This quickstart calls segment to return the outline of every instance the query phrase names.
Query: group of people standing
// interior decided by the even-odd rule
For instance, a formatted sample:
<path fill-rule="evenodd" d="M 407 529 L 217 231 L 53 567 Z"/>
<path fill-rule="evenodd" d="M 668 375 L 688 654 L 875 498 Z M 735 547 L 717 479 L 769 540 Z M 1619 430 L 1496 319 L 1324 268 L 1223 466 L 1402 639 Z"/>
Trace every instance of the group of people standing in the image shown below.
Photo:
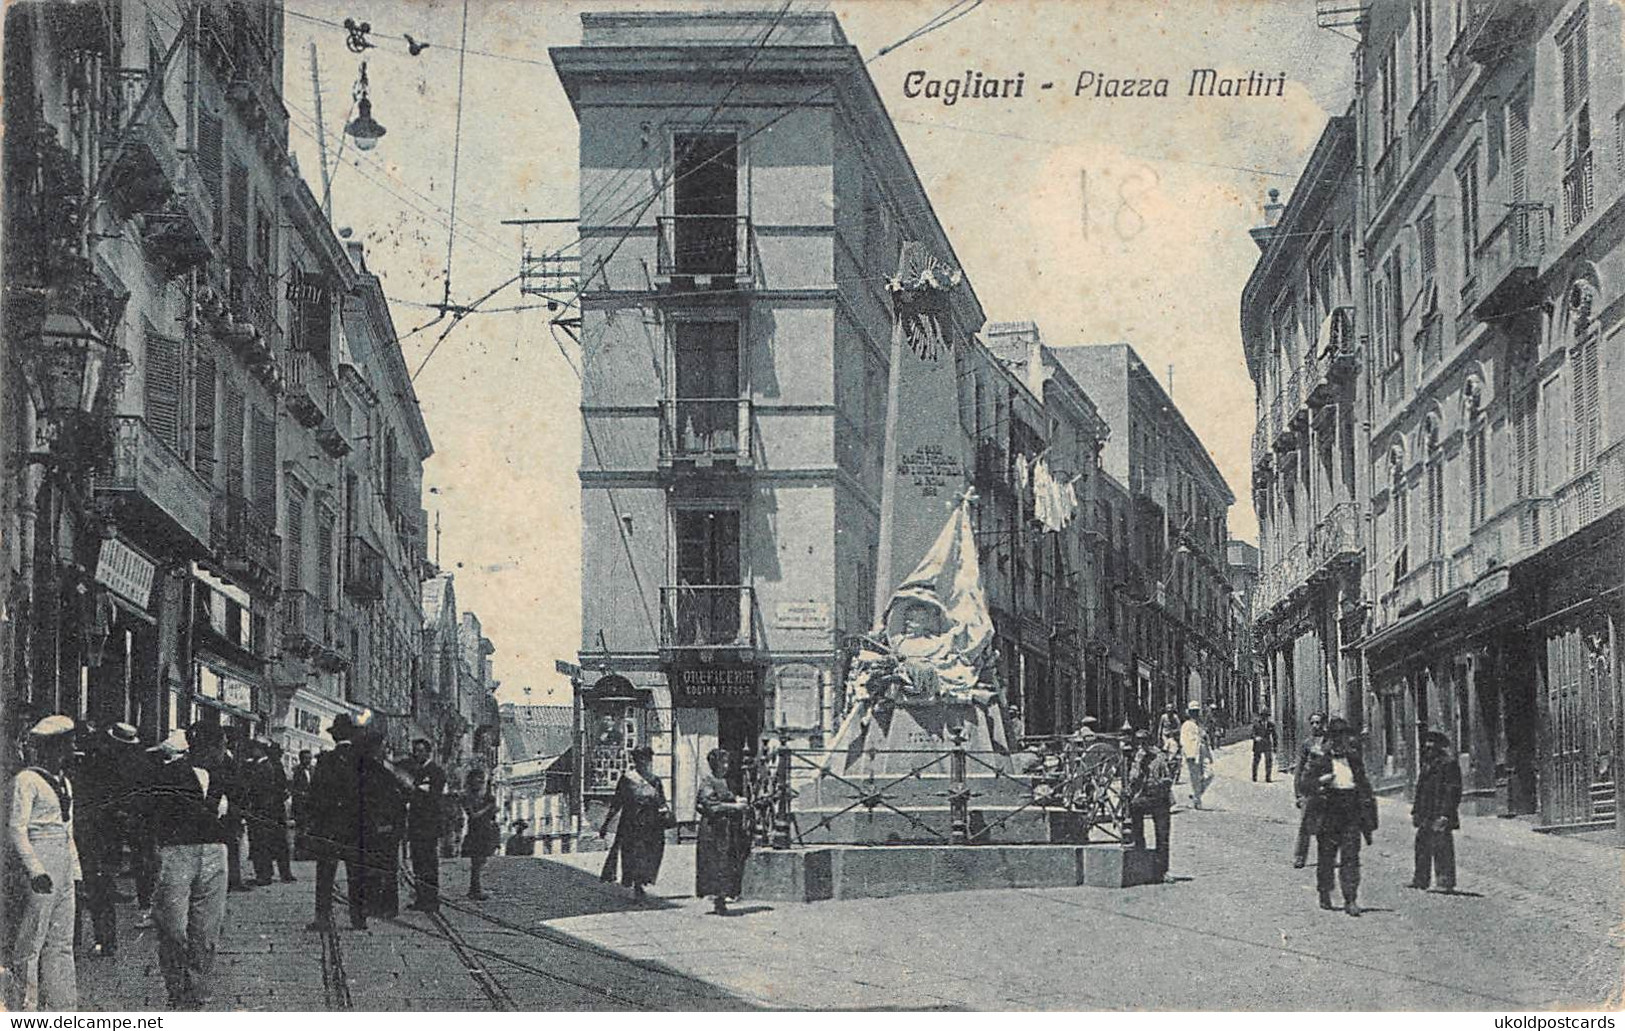
<path fill-rule="evenodd" d="M 292 883 L 291 854 L 316 860 L 315 917 L 309 929 L 331 931 L 337 865 L 345 862 L 351 926 L 364 928 L 368 917 L 393 917 L 398 913 L 401 852 L 410 852 L 415 910 L 438 911 L 440 842 L 445 826 L 445 779 L 426 740 L 414 742 L 411 759 L 398 765 L 385 759 L 381 721 L 365 713 L 337 716 L 330 732 L 337 746 L 316 760 L 306 751 L 289 777 L 274 746 L 249 741 L 240 758 L 229 751 L 223 727 L 206 721 L 172 731 L 162 742 L 143 750 L 135 727 L 120 723 L 98 731 L 61 714 L 34 722 L 20 744 L 22 764 L 12 781 L 7 834 L 6 1007 L 16 1009 L 72 1010 L 78 1003 L 75 945 L 81 899 L 96 935 L 91 955 L 115 955 L 118 927 L 115 880 L 129 857 L 142 914 L 136 925 L 156 928 L 159 964 L 172 1009 L 196 1009 L 208 1003 L 213 966 L 227 911 L 226 894 L 281 880 Z M 468 820 L 461 853 L 471 859 L 470 898 L 486 899 L 481 880 L 485 860 L 498 849 L 496 800 L 483 769 L 470 772 L 461 801 Z M 246 828 L 254 880 L 244 880 L 237 853 Z M 290 845 L 289 816 L 296 830 Z"/>
<path fill-rule="evenodd" d="M 635 901 L 645 900 L 647 886 L 656 881 L 664 854 L 666 834 L 678 824 L 661 780 L 653 771 L 654 751 L 646 745 L 635 748 L 631 754 L 632 767 L 621 776 L 598 835 L 606 838 L 611 822 L 619 821 L 600 877 L 608 883 L 617 879 L 632 890 Z M 712 749 L 707 756 L 709 771 L 697 784 L 696 896 L 713 899 L 713 913 L 726 914 L 728 901 L 740 896 L 744 869 L 752 845 L 751 804 L 730 786 L 731 756 L 726 750 Z"/>

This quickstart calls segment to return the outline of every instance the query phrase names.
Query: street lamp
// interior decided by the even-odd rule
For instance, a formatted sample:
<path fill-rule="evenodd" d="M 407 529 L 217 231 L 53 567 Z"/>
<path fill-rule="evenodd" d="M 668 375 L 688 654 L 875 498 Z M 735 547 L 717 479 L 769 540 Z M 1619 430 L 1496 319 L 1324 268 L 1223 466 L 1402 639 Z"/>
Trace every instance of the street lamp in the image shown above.
<path fill-rule="evenodd" d="M 357 116 L 347 124 L 344 131 L 353 138 L 358 149 L 365 151 L 371 151 L 387 130 L 373 118 L 371 104 L 368 92 L 367 66 L 364 61 L 361 66 L 355 93 L 357 105 Z"/>
<path fill-rule="evenodd" d="M 21 347 L 23 376 L 38 415 L 50 428 L 42 428 L 41 438 L 53 442 L 65 423 L 92 410 L 100 390 L 102 378 L 111 350 L 100 334 L 83 315 L 64 305 L 56 305 L 46 314 L 40 325 L 36 339 Z"/>

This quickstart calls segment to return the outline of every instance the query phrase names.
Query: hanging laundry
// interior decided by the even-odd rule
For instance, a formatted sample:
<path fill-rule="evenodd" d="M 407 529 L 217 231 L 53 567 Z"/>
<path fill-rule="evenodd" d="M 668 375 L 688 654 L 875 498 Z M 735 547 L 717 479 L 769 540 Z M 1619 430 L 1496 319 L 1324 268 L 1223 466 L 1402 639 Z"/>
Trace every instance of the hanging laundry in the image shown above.
<path fill-rule="evenodd" d="M 1029 480 L 1029 467 L 1026 455 L 1018 453 L 1014 461 L 1015 473 L 1015 485 L 1019 494 L 1024 496 L 1028 490 Z"/>

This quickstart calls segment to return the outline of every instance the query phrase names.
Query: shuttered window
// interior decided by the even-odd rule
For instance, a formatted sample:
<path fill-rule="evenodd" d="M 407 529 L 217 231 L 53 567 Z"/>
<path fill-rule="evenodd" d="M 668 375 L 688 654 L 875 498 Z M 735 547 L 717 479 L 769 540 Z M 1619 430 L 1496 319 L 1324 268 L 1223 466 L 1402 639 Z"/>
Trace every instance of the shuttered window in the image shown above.
<path fill-rule="evenodd" d="M 1463 280 L 1469 280 L 1473 277 L 1475 253 L 1480 237 L 1480 222 L 1478 156 L 1476 150 L 1457 167 L 1458 193 L 1460 204 L 1460 223 L 1462 248 Z"/>
<path fill-rule="evenodd" d="M 249 224 L 248 176 L 246 166 L 233 158 L 230 169 L 228 206 L 229 206 L 226 242 L 228 256 L 236 267 L 246 266 L 248 262 Z"/>
<path fill-rule="evenodd" d="M 330 357 L 332 329 L 332 312 L 331 297 L 325 277 L 302 272 L 299 276 L 299 288 L 296 292 L 295 347 L 319 357 L 324 366 Z"/>
<path fill-rule="evenodd" d="M 208 192 L 215 229 L 217 235 L 225 220 L 223 178 L 223 124 L 221 119 L 210 114 L 200 106 L 198 118 L 196 159 L 200 176 Z"/>
<path fill-rule="evenodd" d="M 199 345 L 196 360 L 193 421 L 194 431 L 194 468 L 208 482 L 213 483 L 217 455 L 216 440 L 217 424 L 216 359 L 206 342 Z"/>
<path fill-rule="evenodd" d="M 1487 446 L 1486 431 L 1481 419 L 1470 431 L 1467 438 L 1469 486 L 1470 525 L 1475 528 L 1484 521 L 1487 511 Z"/>
<path fill-rule="evenodd" d="M 291 487 L 287 502 L 287 563 L 284 574 L 284 586 L 291 591 L 300 591 L 303 587 L 303 542 L 305 494 L 301 488 Z"/>
<path fill-rule="evenodd" d="M 333 560 L 334 556 L 334 527 L 333 518 L 330 514 L 323 512 L 318 525 L 317 558 L 318 565 L 317 578 L 323 612 L 334 610 Z"/>
<path fill-rule="evenodd" d="M 1601 422 L 1598 376 L 1598 333 L 1592 329 L 1584 332 L 1584 336 L 1571 353 L 1573 392 L 1572 429 L 1573 435 L 1573 473 L 1579 474 L 1595 467 L 1600 444 Z"/>
<path fill-rule="evenodd" d="M 1582 6 L 1572 17 L 1558 37 L 1561 58 L 1562 80 L 1562 93 L 1565 112 L 1572 113 L 1581 105 L 1588 93 L 1588 33 L 1586 8 Z"/>
<path fill-rule="evenodd" d="M 150 332 L 146 336 L 146 360 L 144 382 L 145 417 L 148 428 L 162 441 L 179 453 L 181 438 L 181 407 L 183 384 L 182 343 L 178 340 Z"/>
<path fill-rule="evenodd" d="M 1513 452 L 1516 492 L 1518 498 L 1530 498 L 1536 496 L 1539 489 L 1537 457 L 1537 395 L 1533 389 L 1524 392 L 1514 403 L 1513 424 Z"/>
<path fill-rule="evenodd" d="M 273 417 L 256 408 L 252 416 L 253 433 L 252 474 L 252 500 L 257 516 L 268 525 L 273 525 L 275 518 L 277 474 L 277 452 L 276 425 Z"/>
<path fill-rule="evenodd" d="M 245 399 L 241 390 L 227 383 L 224 412 L 224 456 L 226 472 L 226 491 L 229 496 L 242 497 L 244 489 L 245 435 Z"/>
<path fill-rule="evenodd" d="M 1436 220 L 1433 205 L 1429 206 L 1418 222 L 1418 229 L 1421 272 L 1424 283 L 1431 282 L 1435 274 L 1437 255 L 1437 241 Z"/>

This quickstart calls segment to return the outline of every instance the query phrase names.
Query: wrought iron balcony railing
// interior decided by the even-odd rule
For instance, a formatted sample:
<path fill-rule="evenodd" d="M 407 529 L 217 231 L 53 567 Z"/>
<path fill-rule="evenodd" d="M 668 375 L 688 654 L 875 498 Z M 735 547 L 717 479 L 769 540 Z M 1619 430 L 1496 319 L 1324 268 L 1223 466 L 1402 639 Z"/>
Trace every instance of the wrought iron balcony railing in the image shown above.
<path fill-rule="evenodd" d="M 1566 171 L 1562 179 L 1564 222 L 1564 232 L 1570 232 L 1584 222 L 1595 211 L 1594 178 L 1594 151 L 1588 150 Z"/>
<path fill-rule="evenodd" d="M 280 578 L 281 556 L 281 539 L 274 531 L 274 522 L 263 518 L 249 498 L 233 495 L 215 498 L 214 508 L 215 549 L 228 571 L 262 584 L 276 584 Z"/>
<path fill-rule="evenodd" d="M 1375 195 L 1373 199 L 1375 207 L 1380 207 L 1392 194 L 1397 186 L 1403 157 L 1403 136 L 1394 135 L 1379 158 L 1374 168 L 1373 182 Z"/>
<path fill-rule="evenodd" d="M 1437 112 L 1439 91 L 1437 79 L 1429 82 L 1422 89 L 1407 118 L 1407 132 L 1410 152 L 1413 160 L 1420 155 L 1437 124 Z"/>
<path fill-rule="evenodd" d="M 282 600 L 282 640 L 285 650 L 298 657 L 310 656 L 319 651 L 326 642 L 327 634 L 325 614 L 315 593 L 308 589 L 284 588 Z"/>
<path fill-rule="evenodd" d="M 752 227 L 749 215 L 667 215 L 657 217 L 658 234 L 657 275 L 664 277 L 724 277 L 739 282 L 748 282 L 752 276 Z"/>
<path fill-rule="evenodd" d="M 119 416 L 114 419 L 116 440 L 112 470 L 95 476 L 94 490 L 138 507 L 156 518 L 156 524 L 181 545 L 183 550 L 201 556 L 209 551 L 212 540 L 212 517 L 210 491 L 207 484 L 140 416 Z"/>
<path fill-rule="evenodd" d="M 1549 217 L 1545 206 L 1537 203 L 1526 203 L 1510 208 L 1475 248 L 1475 279 L 1482 288 L 1473 312 L 1481 319 L 1491 319 L 1531 306 L 1534 298 L 1532 289 L 1547 242 Z"/>
<path fill-rule="evenodd" d="M 717 585 L 684 584 L 661 587 L 662 626 L 660 643 L 662 650 L 675 651 L 708 650 L 750 653 L 756 648 L 756 625 L 753 587 L 741 585 Z"/>
<path fill-rule="evenodd" d="M 661 401 L 660 457 L 662 462 L 684 461 L 698 464 L 731 463 L 736 466 L 748 465 L 751 459 L 752 402 L 747 398 L 675 398 Z"/>

